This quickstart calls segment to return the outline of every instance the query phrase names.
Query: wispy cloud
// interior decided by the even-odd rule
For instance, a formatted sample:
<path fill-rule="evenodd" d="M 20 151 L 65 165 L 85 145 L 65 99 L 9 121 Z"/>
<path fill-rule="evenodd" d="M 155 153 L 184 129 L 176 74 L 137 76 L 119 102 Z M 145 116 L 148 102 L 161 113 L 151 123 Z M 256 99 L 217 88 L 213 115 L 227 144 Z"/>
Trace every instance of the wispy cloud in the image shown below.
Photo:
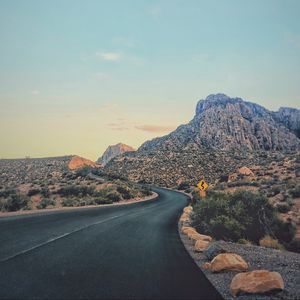
<path fill-rule="evenodd" d="M 135 126 L 135 130 L 136 129 L 148 132 L 161 133 L 169 132 L 173 130 L 175 128 L 171 126 L 167 126 L 149 125 L 137 125 L 139 126 Z"/>
<path fill-rule="evenodd" d="M 40 91 L 38 90 L 32 90 L 31 93 L 33 95 L 39 95 L 40 93 Z"/>
<path fill-rule="evenodd" d="M 114 103 L 107 103 L 103 104 L 99 106 L 98 105 L 97 111 L 101 112 L 104 111 L 113 110 L 117 108 L 118 106 L 118 104 Z"/>
<path fill-rule="evenodd" d="M 120 61 L 122 58 L 122 54 L 117 52 L 98 52 L 97 51 L 96 56 L 101 58 L 102 59 L 106 61 Z"/>
<path fill-rule="evenodd" d="M 162 10 L 161 6 L 157 5 L 155 6 L 153 6 L 148 9 L 148 14 L 155 18 L 157 18 L 161 15 L 162 11 Z"/>

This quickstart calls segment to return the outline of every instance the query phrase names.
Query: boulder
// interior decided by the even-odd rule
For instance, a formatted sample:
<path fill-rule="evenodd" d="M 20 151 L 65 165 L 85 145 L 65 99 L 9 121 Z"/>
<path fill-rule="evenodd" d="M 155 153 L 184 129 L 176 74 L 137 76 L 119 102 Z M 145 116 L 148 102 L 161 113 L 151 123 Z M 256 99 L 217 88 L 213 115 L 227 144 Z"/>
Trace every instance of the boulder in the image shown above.
<path fill-rule="evenodd" d="M 211 262 L 210 266 L 210 270 L 213 272 L 228 271 L 244 271 L 248 270 L 248 265 L 241 256 L 238 255 L 234 253 L 224 253 L 217 255 Z"/>
<path fill-rule="evenodd" d="M 182 222 L 186 222 L 190 220 L 189 215 L 187 213 L 183 213 L 180 218 L 181 223 Z"/>
<path fill-rule="evenodd" d="M 189 238 L 195 241 L 199 240 L 208 241 L 208 242 L 212 241 L 212 237 L 205 235 L 200 234 L 198 233 L 188 232 L 187 234 Z"/>
<path fill-rule="evenodd" d="M 194 233 L 196 234 L 197 232 L 195 228 L 187 226 L 182 226 L 181 231 L 183 234 Z"/>
<path fill-rule="evenodd" d="M 183 211 L 185 213 L 190 214 L 193 210 L 192 206 L 188 206 L 184 208 Z"/>
<path fill-rule="evenodd" d="M 220 242 L 217 242 L 210 244 L 208 248 L 204 251 L 204 254 L 209 261 L 211 261 L 219 254 L 229 252 Z"/>
<path fill-rule="evenodd" d="M 254 173 L 247 167 L 243 166 L 245 167 L 242 167 L 238 169 L 238 173 L 241 175 L 248 176 L 253 176 L 254 178 Z"/>
<path fill-rule="evenodd" d="M 234 276 L 230 285 L 230 289 L 232 296 L 236 296 L 240 293 L 261 294 L 274 291 L 284 290 L 284 284 L 283 280 L 281 276 L 278 272 L 272 272 L 265 270 L 255 270 L 255 271 L 243 273 L 240 273 Z"/>
<path fill-rule="evenodd" d="M 196 252 L 203 252 L 208 247 L 209 243 L 208 241 L 201 240 L 197 240 L 195 244 L 194 248 Z"/>

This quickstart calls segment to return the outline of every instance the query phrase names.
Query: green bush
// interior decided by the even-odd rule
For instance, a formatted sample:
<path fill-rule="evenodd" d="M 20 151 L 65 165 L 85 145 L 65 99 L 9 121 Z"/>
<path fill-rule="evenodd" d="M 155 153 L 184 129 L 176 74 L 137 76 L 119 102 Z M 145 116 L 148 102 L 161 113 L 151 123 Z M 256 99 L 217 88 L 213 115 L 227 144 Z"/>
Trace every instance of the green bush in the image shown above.
<path fill-rule="evenodd" d="M 55 201 L 54 199 L 44 198 L 43 198 L 37 206 L 38 209 L 44 209 L 49 206 L 53 206 L 55 205 Z"/>
<path fill-rule="evenodd" d="M 63 198 L 61 202 L 62 206 L 66 207 L 70 207 L 79 206 L 79 200 L 75 198 L 70 198 L 71 197 L 67 198 Z"/>
<path fill-rule="evenodd" d="M 178 186 L 178 190 L 187 190 L 185 189 L 189 188 L 189 183 L 185 181 L 183 182 L 181 182 Z"/>
<path fill-rule="evenodd" d="M 300 197 L 300 186 L 299 184 L 294 188 L 289 191 L 289 192 L 293 198 L 297 198 Z"/>
<path fill-rule="evenodd" d="M 124 187 L 122 186 L 118 186 L 117 189 L 117 191 L 121 194 L 123 199 L 129 199 L 133 198 L 133 196 L 129 188 Z"/>
<path fill-rule="evenodd" d="M 27 196 L 17 193 L 16 193 L 9 195 L 7 198 L 3 199 L 0 200 L 0 210 L 3 211 L 17 211 L 23 209 L 29 209 L 29 204 L 30 200 Z"/>
<path fill-rule="evenodd" d="M 93 195 L 95 188 L 90 186 L 71 185 L 69 185 L 59 189 L 57 193 L 63 196 L 81 196 Z"/>
<path fill-rule="evenodd" d="M 30 189 L 27 194 L 27 196 L 31 197 L 32 196 L 36 195 L 40 193 L 40 189 L 36 188 L 32 189 Z"/>
<path fill-rule="evenodd" d="M 276 207 L 278 211 L 278 212 L 283 213 L 288 213 L 286 212 L 290 211 L 290 206 L 286 203 L 279 203 L 279 205 L 278 203 Z"/>
<path fill-rule="evenodd" d="M 240 239 L 246 239 L 253 242 L 258 243 L 261 238 L 272 232 L 279 241 L 289 241 L 294 234 L 293 230 L 289 225 L 278 220 L 275 209 L 269 203 L 266 197 L 253 192 L 241 190 L 231 194 L 219 193 L 213 193 L 205 198 L 196 201 L 194 207 L 193 222 L 193 226 L 197 228 L 200 232 L 214 236 L 218 239 L 222 239 L 236 241 Z"/>
<path fill-rule="evenodd" d="M 112 204 L 113 202 L 113 201 L 107 198 L 99 197 L 98 197 L 94 199 L 95 203 L 100 205 L 103 204 Z"/>

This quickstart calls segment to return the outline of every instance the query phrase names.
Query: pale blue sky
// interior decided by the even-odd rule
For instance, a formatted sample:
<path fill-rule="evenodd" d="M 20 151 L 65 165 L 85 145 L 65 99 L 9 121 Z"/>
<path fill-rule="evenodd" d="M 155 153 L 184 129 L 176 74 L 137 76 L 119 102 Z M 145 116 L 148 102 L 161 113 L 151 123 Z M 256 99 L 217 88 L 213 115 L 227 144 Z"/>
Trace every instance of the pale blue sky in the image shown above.
<path fill-rule="evenodd" d="M 189 121 L 193 116 L 197 100 L 210 94 L 220 92 L 258 103 L 272 110 L 282 106 L 300 107 L 300 1 L 294 0 L 227 1 L 197 0 L 141 1 L 117 0 L 97 1 L 56 1 L 0 0 L 0 157 L 47 156 L 69 154 L 77 154 L 96 159 L 110 143 L 124 142 L 137 147 L 147 139 L 167 133 L 178 125 Z"/>

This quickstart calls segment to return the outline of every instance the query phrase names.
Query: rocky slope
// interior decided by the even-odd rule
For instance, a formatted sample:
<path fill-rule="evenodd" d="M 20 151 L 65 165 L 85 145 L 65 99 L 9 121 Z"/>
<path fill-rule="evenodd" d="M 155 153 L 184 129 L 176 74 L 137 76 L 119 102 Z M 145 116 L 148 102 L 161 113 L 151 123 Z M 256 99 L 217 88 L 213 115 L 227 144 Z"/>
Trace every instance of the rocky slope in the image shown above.
<path fill-rule="evenodd" d="M 94 162 L 88 159 L 82 158 L 84 157 L 77 156 L 73 156 L 69 162 L 68 164 L 68 168 L 71 170 L 74 170 L 79 169 L 85 167 L 97 167 L 97 164 Z"/>
<path fill-rule="evenodd" d="M 109 146 L 105 151 L 101 157 L 97 160 L 97 162 L 103 165 L 105 165 L 113 158 L 122 154 L 126 152 L 130 152 L 135 151 L 135 149 L 128 145 L 120 143 L 117 143 L 119 144 Z"/>
<path fill-rule="evenodd" d="M 245 166 L 245 162 L 256 164 L 266 159 L 270 153 L 296 151 L 300 148 L 300 140 L 296 135 L 300 128 L 299 123 L 299 116 L 300 110 L 294 109 L 281 109 L 277 112 L 272 112 L 259 105 L 244 101 L 240 98 L 231 98 L 223 94 L 209 95 L 205 100 L 200 100 L 196 107 L 196 113 L 194 117 L 188 124 L 179 126 L 176 130 L 165 136 L 145 142 L 136 152 L 119 156 L 106 165 L 106 171 L 110 173 L 127 176 L 132 180 L 143 181 L 170 186 L 175 186 L 183 180 L 193 184 L 201 177 L 205 177 L 208 181 L 212 182 L 224 173 L 228 173 L 240 166 Z"/>

